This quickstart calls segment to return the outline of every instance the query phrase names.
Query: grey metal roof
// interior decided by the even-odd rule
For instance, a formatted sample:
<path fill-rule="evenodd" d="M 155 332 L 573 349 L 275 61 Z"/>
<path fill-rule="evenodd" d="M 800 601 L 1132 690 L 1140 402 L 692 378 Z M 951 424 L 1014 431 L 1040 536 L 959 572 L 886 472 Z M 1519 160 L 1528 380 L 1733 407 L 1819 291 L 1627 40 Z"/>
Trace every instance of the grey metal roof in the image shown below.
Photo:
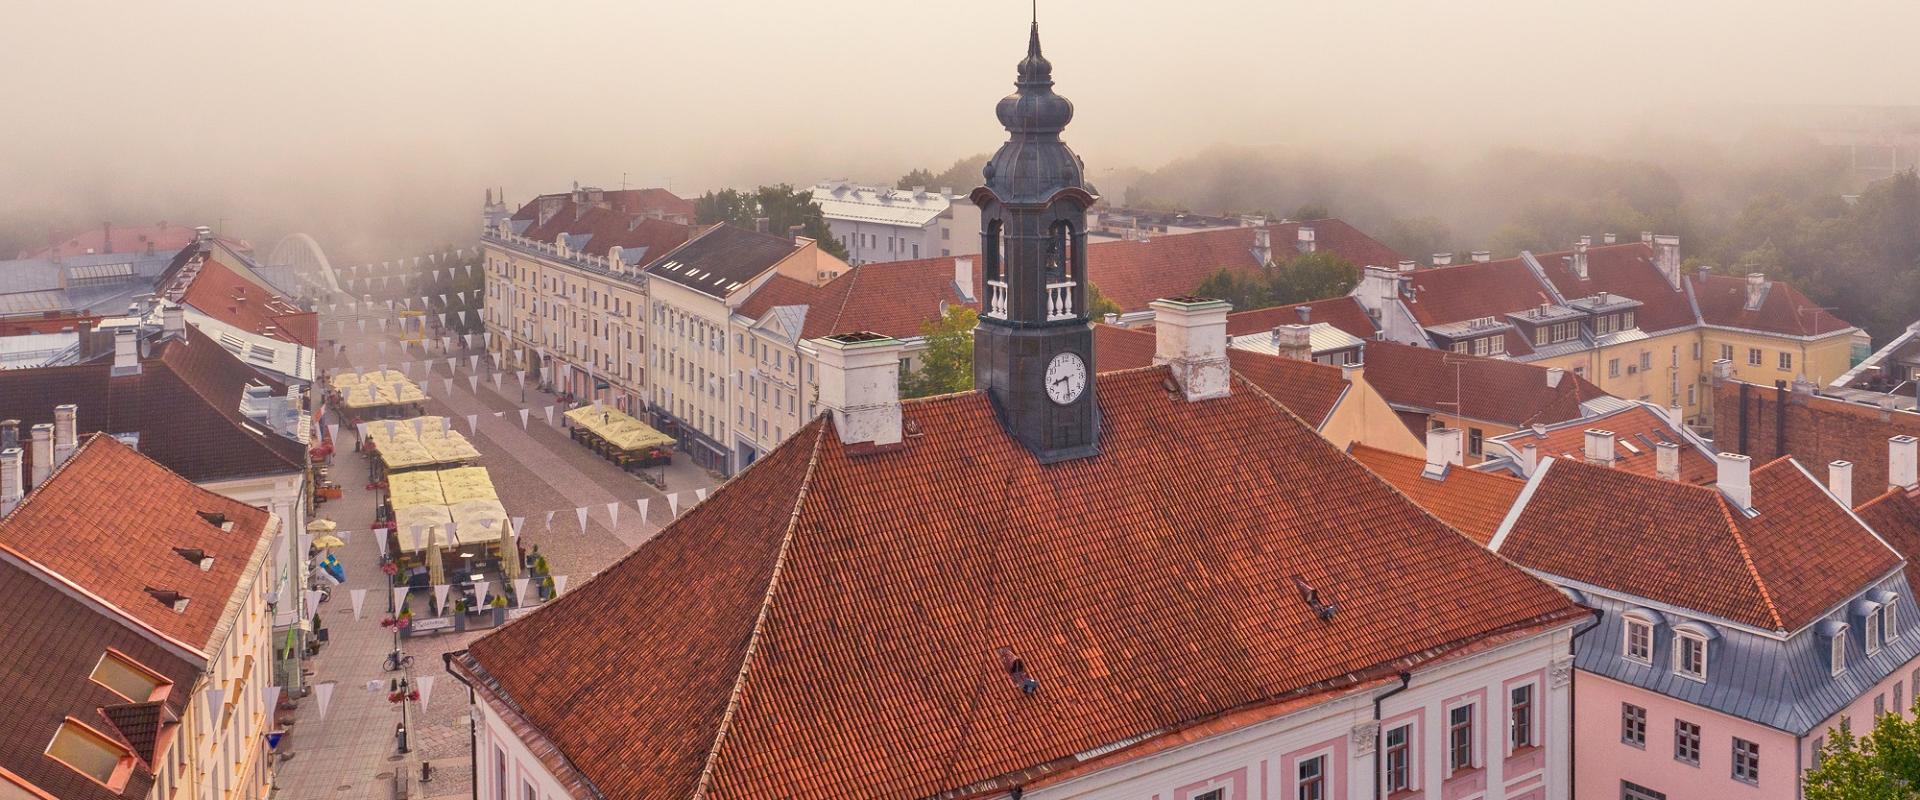
<path fill-rule="evenodd" d="M 1549 575 L 1541 577 L 1581 592 L 1585 604 L 1604 612 L 1599 625 L 1578 640 L 1575 664 L 1579 669 L 1800 736 L 1808 734 L 1920 654 L 1920 612 L 1903 573 L 1897 572 L 1861 589 L 1857 597 L 1879 598 L 1882 592 L 1894 592 L 1898 635 L 1869 657 L 1862 639 L 1864 625 L 1842 605 L 1823 619 L 1782 640 L 1721 621 L 1624 596 L 1604 594 L 1604 590 Z M 1707 679 L 1704 683 L 1673 672 L 1673 626 L 1687 623 L 1709 626 L 1720 635 L 1708 642 Z M 1656 611 L 1661 620 L 1655 630 L 1651 666 L 1624 658 L 1624 613 L 1635 608 Z M 1847 622 L 1846 672 L 1831 676 L 1828 661 L 1829 640 L 1821 632 L 1842 621 Z M 1871 723 L 1862 719 L 1855 727 Z"/>
<path fill-rule="evenodd" d="M 793 240 L 723 224 L 667 253 L 645 270 L 649 277 L 679 284 L 716 298 L 724 298 L 792 254 L 797 249 Z"/>

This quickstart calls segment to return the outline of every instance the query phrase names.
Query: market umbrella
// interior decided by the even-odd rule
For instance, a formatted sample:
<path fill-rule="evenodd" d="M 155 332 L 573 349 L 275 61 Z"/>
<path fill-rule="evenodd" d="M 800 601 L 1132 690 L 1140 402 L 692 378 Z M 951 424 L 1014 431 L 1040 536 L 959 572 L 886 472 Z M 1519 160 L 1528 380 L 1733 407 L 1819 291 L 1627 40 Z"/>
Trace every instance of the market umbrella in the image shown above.
<path fill-rule="evenodd" d="M 328 549 L 345 546 L 345 542 L 337 536 L 329 533 L 316 538 L 312 543 L 313 547 L 324 549 Z"/>
<path fill-rule="evenodd" d="M 433 536 L 429 535 L 429 542 L 426 554 L 426 559 L 430 586 L 439 586 L 447 583 L 444 564 L 443 549 Z"/>
<path fill-rule="evenodd" d="M 502 521 L 500 525 L 500 553 L 505 575 L 508 580 L 517 579 L 520 575 L 522 567 L 515 544 L 512 526 L 509 521 Z"/>
<path fill-rule="evenodd" d="M 321 533 L 329 533 L 337 530 L 337 523 L 331 520 L 322 518 L 313 520 L 307 524 L 306 530 L 310 532 Z"/>

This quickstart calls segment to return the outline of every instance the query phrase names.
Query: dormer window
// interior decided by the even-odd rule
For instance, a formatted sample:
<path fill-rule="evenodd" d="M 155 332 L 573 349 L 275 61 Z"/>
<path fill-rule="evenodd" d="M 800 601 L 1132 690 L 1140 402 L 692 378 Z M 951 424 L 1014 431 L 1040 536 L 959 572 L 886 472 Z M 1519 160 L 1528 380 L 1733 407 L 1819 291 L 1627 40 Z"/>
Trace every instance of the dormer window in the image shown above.
<path fill-rule="evenodd" d="M 1876 653 L 1880 650 L 1884 607 L 1876 606 L 1865 615 L 1864 640 L 1863 644 L 1865 652 L 1870 656 Z"/>
<path fill-rule="evenodd" d="M 1882 623 L 1884 639 L 1887 643 L 1899 639 L 1899 632 L 1896 613 L 1897 605 L 1889 599 L 1882 607 L 1883 623 Z"/>
<path fill-rule="evenodd" d="M 1624 620 L 1624 657 L 1629 660 L 1650 665 L 1653 657 L 1653 626 L 1650 621 L 1629 617 Z"/>
<path fill-rule="evenodd" d="M 1677 675 L 1704 682 L 1707 677 L 1707 638 L 1698 632 L 1681 630 L 1675 632 L 1674 641 L 1673 669 Z"/>
<path fill-rule="evenodd" d="M 1845 623 L 1829 622 L 1822 625 L 1824 632 L 1829 636 L 1829 657 L 1830 675 L 1839 676 L 1847 671 L 1846 648 L 1848 627 Z"/>

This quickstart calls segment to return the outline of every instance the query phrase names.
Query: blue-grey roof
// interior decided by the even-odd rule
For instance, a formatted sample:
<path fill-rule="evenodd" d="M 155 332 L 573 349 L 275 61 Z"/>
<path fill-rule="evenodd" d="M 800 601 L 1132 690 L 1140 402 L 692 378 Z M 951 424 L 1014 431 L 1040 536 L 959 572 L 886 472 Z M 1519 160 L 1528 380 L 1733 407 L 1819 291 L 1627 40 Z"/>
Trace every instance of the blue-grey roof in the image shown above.
<path fill-rule="evenodd" d="M 1897 571 L 1860 591 L 1857 598 L 1882 599 L 1893 592 L 1898 636 L 1869 657 L 1864 650 L 1864 621 L 1846 604 L 1783 640 L 1728 623 L 1669 607 L 1637 604 L 1634 598 L 1605 594 L 1602 590 L 1543 575 L 1550 581 L 1579 590 L 1585 604 L 1603 611 L 1601 623 L 1578 640 L 1575 664 L 1579 669 L 1803 737 L 1920 654 L 1920 613 L 1903 573 Z M 1692 623 L 1708 626 L 1719 635 L 1708 643 L 1706 683 L 1676 674 L 1672 667 L 1674 626 Z M 1624 658 L 1624 613 L 1636 609 L 1652 611 L 1657 622 L 1651 666 Z M 1843 621 L 1847 625 L 1846 672 L 1831 676 L 1828 633 Z"/>
<path fill-rule="evenodd" d="M 151 293 L 155 281 L 166 269 L 177 251 L 161 251 L 151 255 L 140 253 L 101 253 L 70 256 L 57 260 L 38 258 L 0 261 L 0 315 L 34 314 L 52 311 L 94 311 L 100 313 L 122 312 L 135 295 Z"/>

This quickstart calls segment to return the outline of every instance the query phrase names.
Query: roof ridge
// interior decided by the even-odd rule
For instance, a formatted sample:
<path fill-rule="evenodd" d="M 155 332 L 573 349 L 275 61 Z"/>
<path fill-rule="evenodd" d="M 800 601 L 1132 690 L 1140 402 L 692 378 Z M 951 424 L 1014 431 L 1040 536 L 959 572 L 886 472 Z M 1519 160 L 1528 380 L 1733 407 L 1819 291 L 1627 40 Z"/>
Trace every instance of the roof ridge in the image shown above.
<path fill-rule="evenodd" d="M 733 720 L 739 709 L 741 698 L 778 591 L 782 572 L 815 471 L 818 467 L 827 424 L 817 425 L 806 471 L 800 481 L 797 496 L 770 573 L 767 588 L 748 639 L 739 670 L 691 799 L 705 800 L 713 779 L 721 749 L 725 743 Z"/>
<path fill-rule="evenodd" d="M 857 286 L 863 267 L 850 267 L 845 277 L 848 283 L 841 297 L 840 307 L 834 311 L 830 333 L 847 333 L 837 329 L 846 312 Z M 821 288 L 825 288 L 826 284 L 822 284 Z"/>
<path fill-rule="evenodd" d="M 1717 490 L 1715 500 L 1721 511 L 1745 567 L 1761 596 L 1763 602 L 1777 629 L 1782 630 L 1786 629 L 1782 615 L 1773 601 L 1765 580 L 1758 570 L 1742 532 L 1723 496 L 1718 496 Z"/>

